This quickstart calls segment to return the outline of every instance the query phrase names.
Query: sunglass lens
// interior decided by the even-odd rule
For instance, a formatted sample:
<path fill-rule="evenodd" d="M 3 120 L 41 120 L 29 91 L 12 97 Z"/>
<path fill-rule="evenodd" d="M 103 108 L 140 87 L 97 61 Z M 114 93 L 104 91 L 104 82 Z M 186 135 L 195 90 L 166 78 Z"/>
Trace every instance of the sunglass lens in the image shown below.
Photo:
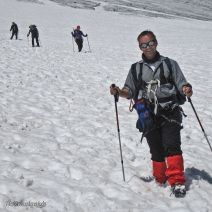
<path fill-rule="evenodd" d="M 143 43 L 142 45 L 142 43 L 138 46 L 142 49 L 148 48 L 146 47 L 148 46 L 147 43 Z"/>
<path fill-rule="evenodd" d="M 148 44 L 149 47 L 150 45 L 150 47 L 154 45 L 155 42 L 154 41 L 150 41 Z"/>

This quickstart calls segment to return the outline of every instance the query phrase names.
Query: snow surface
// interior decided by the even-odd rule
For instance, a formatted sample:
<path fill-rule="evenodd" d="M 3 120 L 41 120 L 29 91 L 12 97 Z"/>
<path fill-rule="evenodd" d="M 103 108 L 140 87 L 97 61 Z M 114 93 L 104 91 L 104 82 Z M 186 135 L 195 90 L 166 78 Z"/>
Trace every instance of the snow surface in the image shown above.
<path fill-rule="evenodd" d="M 154 181 L 144 182 L 138 178 L 151 176 L 151 163 L 149 150 L 145 140 L 140 144 L 140 134 L 135 128 L 137 115 L 128 111 L 129 101 L 120 98 L 118 107 L 126 182 L 123 182 L 113 97 L 109 93 L 109 87 L 112 82 L 122 87 L 131 64 L 140 60 L 140 52 L 137 45 L 136 37 L 142 30 L 149 29 L 154 31 L 158 39 L 160 53 L 178 61 L 185 75 L 193 86 L 194 92 L 192 99 L 201 121 L 211 143 L 212 141 L 212 96 L 211 92 L 212 82 L 212 26 L 210 21 L 201 21 L 189 19 L 170 19 L 123 15 L 117 13 L 104 11 L 103 7 L 99 7 L 95 10 L 84 10 L 61 6 L 55 3 L 45 0 L 34 1 L 30 2 L 10 0 L 0 0 L 0 103 L 0 212 L 10 211 L 21 212 L 27 211 L 40 212 L 154 212 L 212 212 L 212 173 L 211 152 L 189 103 L 185 104 L 183 108 L 188 117 L 184 119 L 184 128 L 182 132 L 182 148 L 184 153 L 187 195 L 184 199 L 177 199 L 172 195 L 168 185 L 160 187 Z M 79 24 L 88 37 L 92 52 L 83 52 L 89 50 L 87 39 L 84 40 L 84 48 L 82 53 L 73 52 L 71 34 L 72 28 Z M 41 48 L 32 48 L 26 36 L 29 24 L 37 24 L 40 34 Z M 20 29 L 19 40 L 9 40 L 10 34 L 9 29 L 12 21 L 16 22 Z M 32 203 L 45 203 L 42 207 L 14 206 L 15 201 L 23 204 Z"/>

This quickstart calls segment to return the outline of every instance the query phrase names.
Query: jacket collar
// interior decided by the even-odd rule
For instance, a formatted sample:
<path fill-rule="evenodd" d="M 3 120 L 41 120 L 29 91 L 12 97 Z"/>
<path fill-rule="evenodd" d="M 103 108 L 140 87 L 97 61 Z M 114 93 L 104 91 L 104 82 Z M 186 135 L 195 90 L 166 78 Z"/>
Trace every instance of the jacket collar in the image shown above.
<path fill-rule="evenodd" d="M 149 63 L 154 63 L 160 59 L 160 54 L 157 50 L 155 57 L 154 58 L 150 60 L 146 58 L 144 54 L 142 54 L 142 58 L 144 62 Z"/>

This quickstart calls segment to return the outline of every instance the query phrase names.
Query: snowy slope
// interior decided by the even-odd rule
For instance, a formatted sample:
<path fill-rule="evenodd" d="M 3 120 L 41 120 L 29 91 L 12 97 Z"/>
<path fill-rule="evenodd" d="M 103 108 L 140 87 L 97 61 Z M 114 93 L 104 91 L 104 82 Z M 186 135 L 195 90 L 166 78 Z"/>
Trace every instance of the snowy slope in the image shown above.
<path fill-rule="evenodd" d="M 212 96 L 211 92 L 212 82 L 212 74 L 210 70 L 212 65 L 212 26 L 210 22 L 187 19 L 169 19 L 121 15 L 117 13 L 104 11 L 103 6 L 95 10 L 84 10 L 61 6 L 53 2 L 45 0 L 38 0 L 39 4 L 29 2 L 12 0 L 0 0 L 0 96 L 1 100 L 0 109 L 0 211 L 5 212 L 9 211 L 22 212 L 26 211 L 61 212 L 106 212 L 132 212 L 169 212 L 207 212 L 212 211 L 212 169 L 211 160 L 212 154 L 202 133 L 189 103 L 185 103 L 184 110 L 188 116 L 184 121 L 184 128 L 182 132 L 182 146 L 184 154 L 188 193 L 185 199 L 177 199 L 171 194 L 169 186 L 159 187 L 154 181 L 144 182 L 138 178 L 151 176 L 151 164 L 149 150 L 145 140 L 140 144 L 140 134 L 135 128 L 136 114 L 128 111 L 129 101 L 121 99 L 118 104 L 122 145 L 126 178 L 126 183 L 122 179 L 122 175 L 113 97 L 109 93 L 109 87 L 112 82 L 122 87 L 131 64 L 141 59 L 136 40 L 137 35 L 144 29 L 151 29 L 156 33 L 158 40 L 160 53 L 168 56 L 178 61 L 186 76 L 193 86 L 194 90 L 193 102 L 208 135 L 209 139 L 212 143 Z M 81 53 L 73 52 L 72 40 L 70 35 L 72 28 L 80 23 L 83 32 L 88 33 L 92 53 Z M 37 24 L 40 34 L 41 48 L 32 48 L 26 37 L 29 24 Z M 10 33 L 9 29 L 12 21 L 16 22 L 20 29 L 19 40 L 9 40 Z M 15 200 L 23 204 L 40 202 L 45 204 L 41 207 L 13 206 Z M 84 51 L 88 51 L 88 44 L 85 38 L 84 43 Z"/>

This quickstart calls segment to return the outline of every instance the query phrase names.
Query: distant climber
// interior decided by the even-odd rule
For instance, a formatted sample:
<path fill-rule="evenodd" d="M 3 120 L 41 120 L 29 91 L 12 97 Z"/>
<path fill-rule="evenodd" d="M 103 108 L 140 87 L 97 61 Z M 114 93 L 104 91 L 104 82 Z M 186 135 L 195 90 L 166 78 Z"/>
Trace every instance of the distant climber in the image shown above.
<path fill-rule="evenodd" d="M 37 28 L 36 25 L 30 25 L 29 27 L 29 31 L 27 35 L 28 38 L 31 32 L 32 43 L 32 47 L 34 47 L 34 40 L 36 40 L 37 47 L 39 47 L 40 46 L 39 41 L 39 33 Z"/>
<path fill-rule="evenodd" d="M 84 36 L 84 33 L 80 30 L 80 26 L 78 25 L 74 31 L 72 32 L 72 36 L 73 36 L 78 47 L 78 50 L 80 53 L 83 47 L 83 37 L 87 37 L 89 35 L 85 34 Z"/>
<path fill-rule="evenodd" d="M 11 32 L 12 30 L 12 34 L 10 38 L 12 40 L 15 34 L 15 36 L 17 41 L 18 37 L 18 27 L 16 23 L 14 22 L 13 21 L 10 29 Z"/>

